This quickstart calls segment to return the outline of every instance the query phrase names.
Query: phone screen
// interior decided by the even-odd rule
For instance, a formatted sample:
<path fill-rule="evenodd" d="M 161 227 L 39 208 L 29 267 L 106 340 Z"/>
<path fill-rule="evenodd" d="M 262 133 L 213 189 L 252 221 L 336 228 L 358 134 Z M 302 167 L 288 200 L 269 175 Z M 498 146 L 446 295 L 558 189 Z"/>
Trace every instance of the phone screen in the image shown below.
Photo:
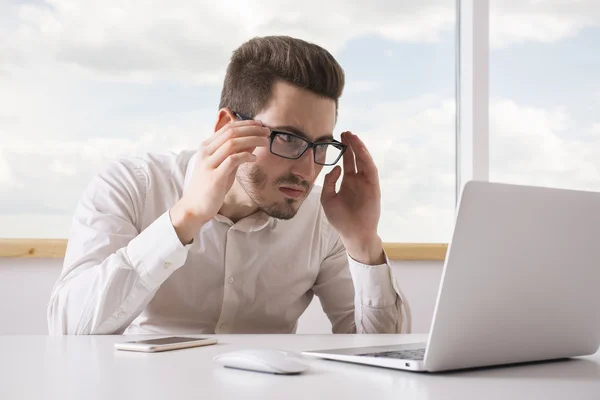
<path fill-rule="evenodd" d="M 166 337 L 164 338 L 144 340 L 133 342 L 138 343 L 154 345 L 163 345 L 177 343 L 196 341 L 207 340 L 206 338 L 198 338 L 178 337 Z"/>

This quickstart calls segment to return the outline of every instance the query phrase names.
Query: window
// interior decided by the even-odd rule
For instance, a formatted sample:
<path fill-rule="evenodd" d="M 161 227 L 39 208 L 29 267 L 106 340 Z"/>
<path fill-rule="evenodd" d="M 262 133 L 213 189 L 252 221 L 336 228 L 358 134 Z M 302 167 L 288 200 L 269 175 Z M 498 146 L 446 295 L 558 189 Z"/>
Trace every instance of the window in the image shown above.
<path fill-rule="evenodd" d="M 490 180 L 512 183 L 590 190 L 600 190 L 600 114 L 600 54 L 597 49 L 600 38 L 600 4 L 592 0 L 574 2 L 565 0 L 548 2 L 490 1 Z"/>
<path fill-rule="evenodd" d="M 356 1 L 279 1 L 263 0 L 254 2 L 174 1 L 145 7 L 132 2 L 69 2 L 58 0 L 49 3 L 27 2 L 3 2 L 0 6 L 0 191 L 0 238 L 67 238 L 75 205 L 89 180 L 113 158 L 155 151 L 178 151 L 195 146 L 212 131 L 225 69 L 232 50 L 248 38 L 270 34 L 287 34 L 318 43 L 331 51 L 346 70 L 347 86 L 341 100 L 337 134 L 349 129 L 363 137 L 379 165 L 383 196 L 380 232 L 385 242 L 444 242 L 450 239 L 455 207 L 455 67 L 456 5 L 454 0 L 400 1 L 374 4 Z"/>

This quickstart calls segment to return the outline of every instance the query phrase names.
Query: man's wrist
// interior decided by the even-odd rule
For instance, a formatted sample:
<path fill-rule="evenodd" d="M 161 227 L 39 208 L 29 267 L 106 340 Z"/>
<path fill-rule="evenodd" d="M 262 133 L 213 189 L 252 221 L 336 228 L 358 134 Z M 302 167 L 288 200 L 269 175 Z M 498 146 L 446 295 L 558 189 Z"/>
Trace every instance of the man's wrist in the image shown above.
<path fill-rule="evenodd" d="M 341 239 L 349 256 L 356 261 L 362 264 L 369 265 L 378 265 L 385 264 L 386 260 L 383 248 L 383 242 L 379 236 L 368 239 Z"/>
<path fill-rule="evenodd" d="M 179 239 L 184 246 L 190 243 L 201 228 L 209 220 L 205 218 L 197 216 L 190 212 L 181 199 L 169 210 L 169 214 L 172 224 Z"/>

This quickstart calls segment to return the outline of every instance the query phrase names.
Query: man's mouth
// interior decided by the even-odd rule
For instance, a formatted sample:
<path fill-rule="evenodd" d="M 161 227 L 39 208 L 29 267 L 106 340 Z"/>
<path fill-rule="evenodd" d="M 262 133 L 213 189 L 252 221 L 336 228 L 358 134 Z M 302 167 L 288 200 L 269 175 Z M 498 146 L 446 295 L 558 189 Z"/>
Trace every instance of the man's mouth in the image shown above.
<path fill-rule="evenodd" d="M 278 189 L 286 196 L 292 198 L 298 198 L 302 196 L 305 192 L 305 190 L 298 187 L 284 186 L 282 186 Z"/>

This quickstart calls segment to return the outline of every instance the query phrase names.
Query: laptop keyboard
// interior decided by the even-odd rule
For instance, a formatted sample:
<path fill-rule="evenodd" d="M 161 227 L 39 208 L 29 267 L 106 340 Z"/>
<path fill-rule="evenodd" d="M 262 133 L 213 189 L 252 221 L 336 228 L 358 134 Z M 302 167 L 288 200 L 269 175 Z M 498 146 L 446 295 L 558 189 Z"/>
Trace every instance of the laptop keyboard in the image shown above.
<path fill-rule="evenodd" d="M 382 358 L 387 358 L 409 360 L 414 360 L 416 361 L 424 359 L 425 352 L 425 348 L 420 349 L 415 349 L 395 351 L 391 351 L 370 353 L 356 354 L 360 356 Z"/>

